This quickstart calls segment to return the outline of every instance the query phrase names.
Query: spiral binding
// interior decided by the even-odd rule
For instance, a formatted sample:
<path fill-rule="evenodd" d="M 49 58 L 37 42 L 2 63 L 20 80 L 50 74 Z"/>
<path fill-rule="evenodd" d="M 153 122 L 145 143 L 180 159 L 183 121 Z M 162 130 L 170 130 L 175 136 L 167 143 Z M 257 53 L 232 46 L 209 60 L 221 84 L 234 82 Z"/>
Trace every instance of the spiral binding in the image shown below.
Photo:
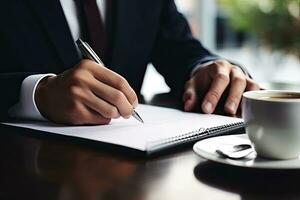
<path fill-rule="evenodd" d="M 179 144 L 197 140 L 199 139 L 221 135 L 226 133 L 230 133 L 233 131 L 244 127 L 244 123 L 242 122 L 239 122 L 235 123 L 219 126 L 214 127 L 206 129 L 205 128 L 201 128 L 195 131 L 193 131 L 183 134 L 168 138 L 166 138 L 150 142 L 147 145 L 147 150 L 151 151 L 155 151 L 157 149 L 166 148 L 166 147 Z"/>

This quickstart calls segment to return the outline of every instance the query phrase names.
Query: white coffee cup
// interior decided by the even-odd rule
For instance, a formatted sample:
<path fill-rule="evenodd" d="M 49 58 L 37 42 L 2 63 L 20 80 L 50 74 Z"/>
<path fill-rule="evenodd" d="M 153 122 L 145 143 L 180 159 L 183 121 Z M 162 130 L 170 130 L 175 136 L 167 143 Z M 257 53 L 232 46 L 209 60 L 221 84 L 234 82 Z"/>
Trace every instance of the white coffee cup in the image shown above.
<path fill-rule="evenodd" d="M 258 155 L 262 157 L 274 159 L 290 159 L 297 158 L 300 154 L 300 92 L 290 91 L 263 90 L 259 91 L 252 91 L 243 93 L 242 110 L 242 115 L 245 123 L 246 131 Z"/>

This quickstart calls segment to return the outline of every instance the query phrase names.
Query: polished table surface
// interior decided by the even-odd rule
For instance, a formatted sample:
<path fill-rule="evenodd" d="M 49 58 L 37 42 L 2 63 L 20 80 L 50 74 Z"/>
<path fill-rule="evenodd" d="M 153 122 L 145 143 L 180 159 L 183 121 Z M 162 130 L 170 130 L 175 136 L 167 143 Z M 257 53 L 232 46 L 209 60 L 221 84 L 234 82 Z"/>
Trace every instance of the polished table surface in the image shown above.
<path fill-rule="evenodd" d="M 1 157 L 0 172 L 0 200 L 16 199 L 45 200 L 76 200 L 121 199 L 136 200 L 197 199 L 218 199 L 222 200 L 231 199 L 300 199 L 300 170 L 292 170 L 286 171 L 245 169 L 226 166 L 207 161 L 194 154 L 190 147 L 171 153 L 151 158 L 131 158 L 120 154 L 108 153 L 95 146 L 71 142 L 63 139 L 45 138 L 31 136 L 0 127 L 1 139 L 0 153 Z"/>
<path fill-rule="evenodd" d="M 91 145 L 84 143 L 80 143 L 61 138 L 37 137 L 22 130 L 8 129 L 0 126 L 0 133 L 1 137 L 0 144 L 0 200 L 16 200 L 20 199 L 41 200 L 108 200 L 112 199 L 133 200 L 191 200 L 195 199 L 208 200 L 244 199 L 245 200 L 260 199 L 264 200 L 269 199 L 300 199 L 300 170 L 265 170 L 249 169 L 227 166 L 207 161 L 193 153 L 192 146 L 152 158 L 137 158 L 129 157 L 124 154 L 110 152 L 96 145 Z M 178 105 L 169 94 L 156 95 L 151 104 L 166 106 L 178 107 Z"/>

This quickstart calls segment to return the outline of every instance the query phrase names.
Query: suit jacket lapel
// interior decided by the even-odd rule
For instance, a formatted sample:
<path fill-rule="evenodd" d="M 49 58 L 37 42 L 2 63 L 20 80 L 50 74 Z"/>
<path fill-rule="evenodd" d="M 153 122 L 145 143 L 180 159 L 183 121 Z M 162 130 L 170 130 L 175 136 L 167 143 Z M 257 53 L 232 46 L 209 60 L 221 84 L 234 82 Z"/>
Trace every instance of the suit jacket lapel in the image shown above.
<path fill-rule="evenodd" d="M 67 68 L 75 64 L 76 60 L 80 60 L 70 31 L 62 8 L 60 4 L 59 0 L 28 0 L 28 1 L 33 9 L 33 11 L 44 29 L 49 38 L 51 42 L 54 46 L 64 66 L 62 67 Z"/>

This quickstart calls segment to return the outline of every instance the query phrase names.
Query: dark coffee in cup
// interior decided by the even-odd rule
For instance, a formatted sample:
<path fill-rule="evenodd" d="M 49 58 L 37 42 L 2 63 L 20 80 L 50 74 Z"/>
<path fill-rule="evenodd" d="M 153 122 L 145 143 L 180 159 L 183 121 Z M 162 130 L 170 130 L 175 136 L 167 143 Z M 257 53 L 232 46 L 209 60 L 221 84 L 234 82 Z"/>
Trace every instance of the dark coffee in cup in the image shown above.
<path fill-rule="evenodd" d="M 259 99 L 266 100 L 275 100 L 277 101 L 284 100 L 282 101 L 287 100 L 300 100 L 300 95 L 296 93 L 288 93 L 284 94 L 279 94 L 275 95 L 271 96 L 273 95 L 259 97 Z"/>

